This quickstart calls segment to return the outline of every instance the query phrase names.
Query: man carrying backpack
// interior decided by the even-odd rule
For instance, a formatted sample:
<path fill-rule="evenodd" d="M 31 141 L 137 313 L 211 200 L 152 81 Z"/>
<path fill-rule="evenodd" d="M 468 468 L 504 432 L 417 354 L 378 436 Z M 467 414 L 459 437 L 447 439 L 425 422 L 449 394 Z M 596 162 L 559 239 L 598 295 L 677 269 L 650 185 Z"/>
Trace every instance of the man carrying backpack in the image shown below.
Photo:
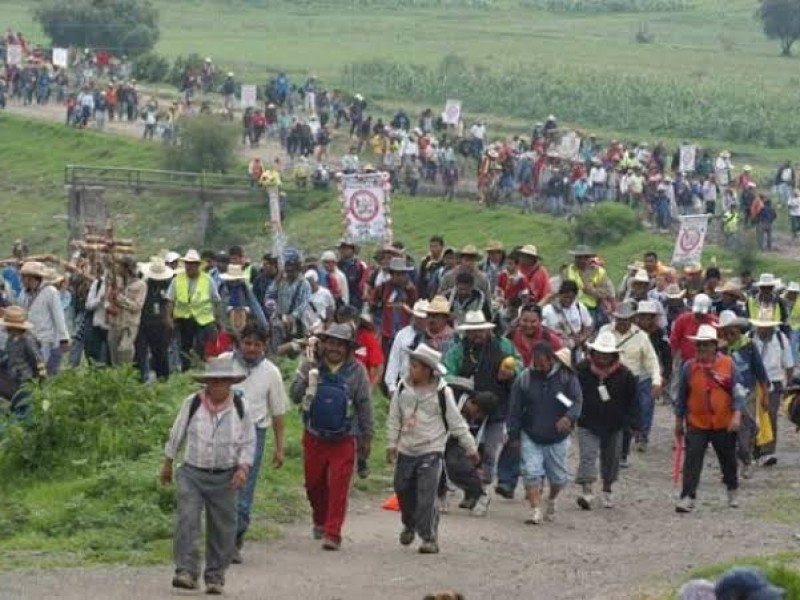
<path fill-rule="evenodd" d="M 290 391 L 291 401 L 302 405 L 304 432 L 303 438 L 305 483 L 307 494 L 313 513 L 313 536 L 323 540 L 322 549 L 337 550 L 341 547 L 341 530 L 346 515 L 348 495 L 356 458 L 356 430 L 359 436 L 358 443 L 360 456 L 367 460 L 370 453 L 373 425 L 371 386 L 365 369 L 353 356 L 355 346 L 353 325 L 336 323 L 319 336 L 321 344 L 318 358 L 303 363 L 298 370 Z"/>
<path fill-rule="evenodd" d="M 235 548 L 237 521 L 237 491 L 245 485 L 254 460 L 255 444 L 254 424 L 246 412 L 241 395 L 232 391 L 232 386 L 246 379 L 246 373 L 230 357 L 210 359 L 203 374 L 195 375 L 195 379 L 205 384 L 205 389 L 186 398 L 171 429 L 161 473 L 161 483 L 168 486 L 173 480 L 173 463 L 181 447 L 185 447 L 183 461 L 177 472 L 177 494 L 178 516 L 174 542 L 175 573 L 172 583 L 174 588 L 196 590 L 200 573 L 198 542 L 201 533 L 200 518 L 202 511 L 206 512 L 207 551 L 204 577 L 207 594 L 222 595 L 226 572 Z"/>
<path fill-rule="evenodd" d="M 399 542 L 404 546 L 410 545 L 418 534 L 422 541 L 418 551 L 422 554 L 438 554 L 438 521 L 437 494 L 442 473 L 443 456 L 449 435 L 456 438 L 468 457 L 477 465 L 480 459 L 475 442 L 467 425 L 456 406 L 452 391 L 442 379 L 447 370 L 440 364 L 441 354 L 423 343 L 410 353 L 408 376 L 401 381 L 391 402 L 387 424 L 387 462 L 395 462 L 394 487 L 400 505 L 403 528 Z"/>

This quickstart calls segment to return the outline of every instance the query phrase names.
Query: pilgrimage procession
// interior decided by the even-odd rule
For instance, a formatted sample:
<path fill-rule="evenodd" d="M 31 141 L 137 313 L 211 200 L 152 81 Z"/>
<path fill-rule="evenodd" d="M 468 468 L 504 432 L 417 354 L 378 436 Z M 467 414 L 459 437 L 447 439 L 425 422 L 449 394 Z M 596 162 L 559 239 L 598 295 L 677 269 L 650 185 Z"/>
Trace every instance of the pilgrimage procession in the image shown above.
<path fill-rule="evenodd" d="M 208 58 L 182 73 L 178 100 L 166 101 L 136 84 L 127 57 L 89 49 L 45 50 L 10 30 L 4 37 L 0 108 L 60 106 L 66 128 L 104 130 L 122 121 L 140 137 L 178 145 L 186 116 L 209 114 L 240 124 L 241 145 L 249 159 L 245 176 L 262 199 L 272 251 L 254 256 L 246 245 L 167 247 L 147 257 L 136 250 L 145 241 L 119 238 L 113 215 L 72 235 L 66 257 L 29 246 L 22 233 L 9 240 L 10 256 L 0 266 L 0 395 L 5 427 L 24 432 L 37 417 L 37 391 L 72 370 L 132 369 L 142 383 L 154 386 L 182 376 L 195 382 L 163 432 L 159 485 L 174 492 L 173 571 L 162 586 L 217 595 L 253 558 L 250 535 L 256 493 L 270 496 L 263 472 L 298 464 L 308 504 L 308 535 L 328 557 L 339 551 L 359 562 L 359 546 L 347 536 L 353 486 L 391 465 L 389 497 L 376 500 L 395 521 L 395 539 L 382 540 L 427 556 L 451 552 L 447 529 L 461 515 L 481 521 L 511 519 L 534 534 L 558 528 L 564 512 L 602 521 L 610 532 L 620 527 L 619 508 L 647 514 L 657 510 L 648 501 L 632 506 L 618 484 L 636 485 L 654 451 L 672 456 L 671 472 L 648 471 L 649 485 L 670 498 L 674 519 L 716 518 L 721 512 L 765 510 L 739 493 L 758 480 L 781 489 L 782 448 L 800 425 L 800 283 L 787 274 L 739 267 L 702 254 L 706 236 L 735 254 L 755 239 L 755 252 L 790 251 L 800 227 L 800 191 L 792 163 L 780 163 L 769 181 L 760 180 L 726 148 L 605 139 L 562 127 L 552 114 L 523 134 L 495 138 L 482 119 L 466 120 L 460 103 L 448 101 L 441 115 L 427 108 L 414 118 L 402 109 L 385 120 L 373 117 L 363 94 L 329 90 L 313 75 L 295 82 L 281 72 L 267 82 L 264 98 L 245 105 L 246 87 Z M 401 194 L 475 203 L 509 221 L 533 211 L 570 219 L 608 204 L 629 206 L 651 234 L 675 238 L 675 254 L 667 257 L 650 247 L 637 248 L 622 276 L 612 278 L 601 250 L 577 241 L 563 256 L 554 253 L 533 229 L 523 245 L 473 230 L 468 244 L 454 244 L 442 233 L 445 223 L 419 222 L 427 247 L 410 247 L 397 238 L 390 197 Z M 289 188 L 338 194 L 342 209 L 341 235 L 318 253 L 319 240 L 290 239 L 284 231 L 293 211 L 284 192 Z M 768 600 L 793 597 L 753 567 L 732 566 L 715 579 L 691 578 L 674 597 L 689 600 Z M 432 600 L 478 597 L 465 590 L 427 595 Z M 302 437 L 290 440 L 287 421 L 300 414 Z M 328 146 L 345 138 L 341 155 Z M 300 455 L 286 451 L 291 442 L 301 445 Z M 717 494 L 723 503 L 702 501 Z"/>

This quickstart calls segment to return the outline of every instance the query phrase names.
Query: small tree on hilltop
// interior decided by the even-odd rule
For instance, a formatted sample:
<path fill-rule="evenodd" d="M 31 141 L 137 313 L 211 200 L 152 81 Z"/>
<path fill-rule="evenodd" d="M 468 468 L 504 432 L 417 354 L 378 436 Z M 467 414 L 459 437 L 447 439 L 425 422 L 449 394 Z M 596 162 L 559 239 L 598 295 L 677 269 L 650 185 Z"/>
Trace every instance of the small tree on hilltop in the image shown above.
<path fill-rule="evenodd" d="M 780 40 L 782 56 L 790 57 L 792 45 L 800 38 L 800 0 L 761 0 L 756 15 L 761 21 L 765 35 L 770 39 L 776 39 Z"/>
<path fill-rule="evenodd" d="M 92 48 L 105 48 L 116 54 L 139 55 L 151 50 L 159 38 L 158 19 L 158 11 L 149 0 L 43 0 L 33 11 L 34 18 L 55 45 L 64 47 L 73 46 Z"/>

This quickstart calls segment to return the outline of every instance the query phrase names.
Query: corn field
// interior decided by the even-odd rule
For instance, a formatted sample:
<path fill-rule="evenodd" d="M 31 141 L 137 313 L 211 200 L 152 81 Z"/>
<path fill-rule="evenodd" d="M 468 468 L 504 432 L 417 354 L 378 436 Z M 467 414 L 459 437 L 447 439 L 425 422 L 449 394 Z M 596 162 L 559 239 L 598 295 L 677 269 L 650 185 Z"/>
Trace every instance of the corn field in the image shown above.
<path fill-rule="evenodd" d="M 666 135 L 763 145 L 769 147 L 786 147 L 800 143 L 800 121 L 795 116 L 795 100 L 789 95 L 770 94 L 757 80 L 745 88 L 737 83 L 711 77 L 687 80 L 668 75 L 625 74 L 575 67 L 526 65 L 500 71 L 478 66 L 467 66 L 457 57 L 446 57 L 438 68 L 383 62 L 355 64 L 345 68 L 344 80 L 360 92 L 389 101 L 405 98 L 438 106 L 447 98 L 458 98 L 463 102 L 467 115 L 470 111 L 511 116 L 536 121 L 551 113 L 578 127 L 599 127 L 610 130 L 648 132 L 654 136 Z"/>
<path fill-rule="evenodd" d="M 522 6 L 545 9 L 552 12 L 567 13 L 604 13 L 627 12 L 661 12 L 680 11 L 689 9 L 693 7 L 691 0 L 519 0 Z"/>

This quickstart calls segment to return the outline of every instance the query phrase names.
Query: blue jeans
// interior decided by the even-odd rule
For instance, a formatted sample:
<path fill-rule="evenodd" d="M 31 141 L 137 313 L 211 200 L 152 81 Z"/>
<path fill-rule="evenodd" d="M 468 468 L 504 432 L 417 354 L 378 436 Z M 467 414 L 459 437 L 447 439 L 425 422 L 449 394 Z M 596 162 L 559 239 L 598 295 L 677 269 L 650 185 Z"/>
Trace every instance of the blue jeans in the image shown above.
<path fill-rule="evenodd" d="M 253 464 L 249 471 L 247 480 L 245 485 L 238 494 L 237 503 L 237 540 L 241 540 L 248 528 L 250 523 L 251 511 L 255 489 L 261 466 L 266 443 L 266 438 L 267 428 L 260 428 L 256 427 L 256 446 Z"/>

